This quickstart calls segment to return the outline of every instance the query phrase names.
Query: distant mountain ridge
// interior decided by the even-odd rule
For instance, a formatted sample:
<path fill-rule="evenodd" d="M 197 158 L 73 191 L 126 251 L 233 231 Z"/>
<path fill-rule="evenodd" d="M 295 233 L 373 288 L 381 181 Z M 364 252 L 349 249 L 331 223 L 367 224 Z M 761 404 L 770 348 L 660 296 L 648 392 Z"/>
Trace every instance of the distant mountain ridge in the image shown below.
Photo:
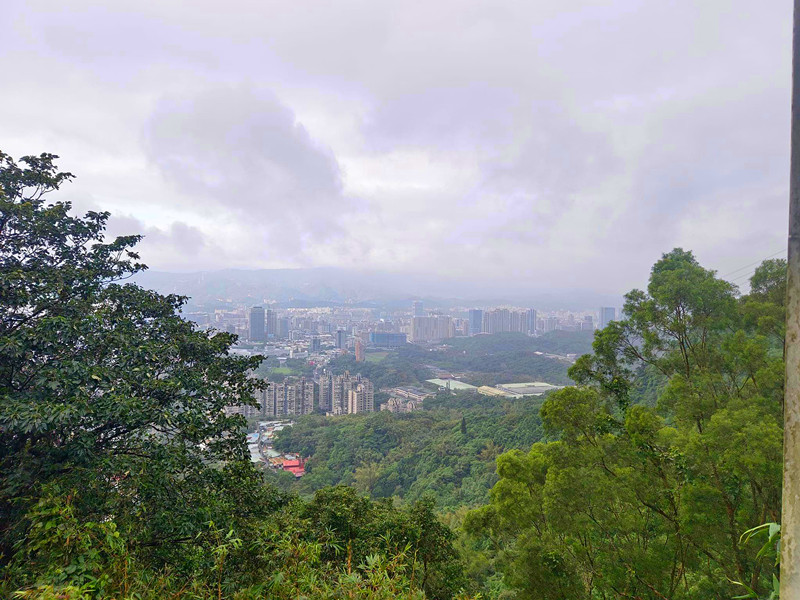
<path fill-rule="evenodd" d="M 537 290 L 523 282 L 511 281 L 506 284 L 452 280 L 425 274 L 403 274 L 380 271 L 371 272 L 329 267 L 298 269 L 266 269 L 250 270 L 228 269 L 212 271 L 181 272 L 145 271 L 136 275 L 133 280 L 144 287 L 160 292 L 184 295 L 191 297 L 190 305 L 205 306 L 223 306 L 227 304 L 258 304 L 273 303 L 280 307 L 347 306 L 371 308 L 396 308 L 408 306 L 412 300 L 419 299 L 428 307 L 516 305 L 535 307 L 544 310 L 562 308 L 576 310 L 595 308 L 601 305 L 619 306 L 622 298 L 585 290 Z"/>

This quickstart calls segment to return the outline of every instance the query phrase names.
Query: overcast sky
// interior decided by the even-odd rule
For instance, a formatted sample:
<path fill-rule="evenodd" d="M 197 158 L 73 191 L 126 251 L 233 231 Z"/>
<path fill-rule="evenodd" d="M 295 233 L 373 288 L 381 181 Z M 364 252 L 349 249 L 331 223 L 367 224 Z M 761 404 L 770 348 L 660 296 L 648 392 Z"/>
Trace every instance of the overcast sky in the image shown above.
<path fill-rule="evenodd" d="M 791 1 L 783 0 L 605 1 L 536 0 L 316 1 L 64 1 L 3 0 L 0 14 L 0 148 L 15 156 L 46 151 L 61 155 L 61 165 L 79 177 L 57 197 L 72 200 L 78 209 L 105 209 L 114 213 L 113 233 L 146 233 L 141 254 L 153 270 L 333 266 L 429 273 L 502 286 L 503 280 L 530 280 L 535 287 L 580 287 L 613 293 L 644 285 L 651 263 L 675 245 L 694 250 L 702 263 L 725 274 L 784 249 L 786 236 L 791 50 Z"/>

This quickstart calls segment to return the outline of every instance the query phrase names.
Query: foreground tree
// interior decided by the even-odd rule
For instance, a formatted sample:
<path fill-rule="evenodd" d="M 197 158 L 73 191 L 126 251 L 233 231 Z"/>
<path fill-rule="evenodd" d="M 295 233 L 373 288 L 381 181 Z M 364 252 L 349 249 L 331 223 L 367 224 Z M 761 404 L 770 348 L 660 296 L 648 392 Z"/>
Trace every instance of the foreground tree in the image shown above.
<path fill-rule="evenodd" d="M 403 512 L 359 497 L 353 488 L 325 489 L 310 503 L 275 492 L 252 466 L 243 435 L 244 420 L 225 411 L 227 406 L 254 403 L 254 392 L 264 383 L 249 375 L 261 358 L 236 358 L 228 353 L 235 336 L 197 331 L 178 315 L 184 298 L 156 294 L 124 280 L 144 268 L 133 248 L 139 236 L 103 239 L 108 213 L 88 212 L 83 218 L 71 216 L 69 202 L 49 202 L 47 196 L 73 177 L 57 171 L 53 154 L 22 158 L 19 164 L 0 152 L 0 596 L 55 600 L 196 598 L 334 598 L 395 599 L 452 598 L 462 583 L 450 532 L 439 523 L 428 503 Z"/>
<path fill-rule="evenodd" d="M 624 319 L 597 333 L 593 354 L 580 358 L 570 373 L 580 385 L 550 395 L 541 409 L 544 426 L 558 441 L 536 444 L 529 453 L 511 452 L 498 458 L 499 481 L 492 492 L 492 504 L 469 515 L 465 526 L 479 536 L 490 530 L 509 585 L 524 598 L 624 598 L 673 599 L 731 598 L 744 592 L 737 581 L 760 593 L 772 588 L 773 565 L 757 557 L 758 546 L 741 543 L 743 531 L 767 521 L 779 521 L 781 481 L 782 330 L 779 325 L 786 263 L 768 261 L 754 275 L 751 295 L 738 301 L 735 288 L 699 265 L 691 253 L 676 248 L 654 265 L 647 291 L 634 290 L 626 296 Z M 652 395 L 657 399 L 657 407 L 648 406 Z"/>
<path fill-rule="evenodd" d="M 47 194 L 71 179 L 72 174 L 57 172 L 53 154 L 22 158 L 19 164 L 0 152 L 0 560 L 5 566 L 18 550 L 30 524 L 25 516 L 48 489 L 72 494 L 72 511 L 101 521 L 111 515 L 134 547 L 180 569 L 188 566 L 180 545 L 195 540 L 211 520 L 224 527 L 266 508 L 258 477 L 249 463 L 239 417 L 226 415 L 224 406 L 251 403 L 258 381 L 247 376 L 260 360 L 231 357 L 227 352 L 235 337 L 222 333 L 199 332 L 177 315 L 185 299 L 145 290 L 124 280 L 144 268 L 133 248 L 140 236 L 119 237 L 107 243 L 103 236 L 109 213 L 89 212 L 83 218 L 71 216 L 69 202 L 48 202 Z"/>

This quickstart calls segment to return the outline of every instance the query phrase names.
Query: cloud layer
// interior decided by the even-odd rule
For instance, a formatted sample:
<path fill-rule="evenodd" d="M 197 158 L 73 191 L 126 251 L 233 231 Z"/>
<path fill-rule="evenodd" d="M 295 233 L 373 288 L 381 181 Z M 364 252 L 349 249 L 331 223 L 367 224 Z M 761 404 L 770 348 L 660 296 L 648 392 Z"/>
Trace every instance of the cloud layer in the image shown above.
<path fill-rule="evenodd" d="M 1 147 L 14 154 L 54 151 L 79 179 L 63 193 L 79 207 L 100 207 L 118 215 L 111 229 L 145 232 L 142 256 L 154 269 L 331 266 L 434 274 L 497 287 L 513 280 L 515 289 L 580 288 L 616 293 L 642 283 L 654 259 L 677 244 L 694 249 L 704 263 L 725 273 L 782 249 L 786 236 L 791 3 L 752 4 L 743 0 L 658 3 L 641 0 L 509 2 L 486 1 L 289 3 L 273 1 L 113 3 L 12 0 L 0 15 L 0 59 L 6 93 L 0 95 Z"/>

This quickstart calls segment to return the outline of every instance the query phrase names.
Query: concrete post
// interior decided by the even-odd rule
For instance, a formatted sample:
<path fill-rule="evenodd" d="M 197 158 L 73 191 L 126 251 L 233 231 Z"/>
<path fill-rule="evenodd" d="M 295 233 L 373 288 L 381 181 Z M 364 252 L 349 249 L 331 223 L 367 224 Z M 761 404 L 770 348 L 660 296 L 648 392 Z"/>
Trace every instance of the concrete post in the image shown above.
<path fill-rule="evenodd" d="M 791 126 L 790 207 L 788 249 L 787 313 L 785 354 L 786 362 L 786 372 L 784 406 L 784 459 L 781 538 L 781 598 L 789 600 L 800 600 L 800 364 L 800 105 L 800 12 L 800 0 L 794 1 L 793 56 Z"/>

